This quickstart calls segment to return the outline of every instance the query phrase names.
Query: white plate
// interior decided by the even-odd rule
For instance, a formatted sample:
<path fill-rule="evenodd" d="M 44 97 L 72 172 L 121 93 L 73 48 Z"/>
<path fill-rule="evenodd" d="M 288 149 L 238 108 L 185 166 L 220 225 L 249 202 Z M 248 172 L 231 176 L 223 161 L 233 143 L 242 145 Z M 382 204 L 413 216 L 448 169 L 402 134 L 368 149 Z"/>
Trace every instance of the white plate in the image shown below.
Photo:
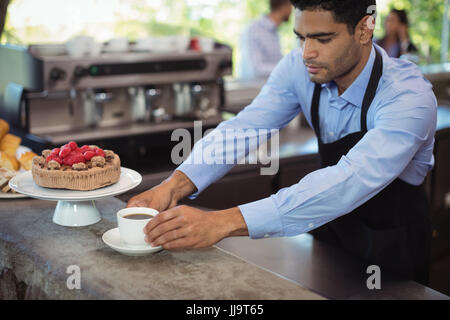
<path fill-rule="evenodd" d="M 110 247 L 114 250 L 120 253 L 131 256 L 140 256 L 158 252 L 158 251 L 162 250 L 162 246 L 154 247 L 149 246 L 151 245 L 145 247 L 139 248 L 130 247 L 123 243 L 120 237 L 119 228 L 115 228 L 109 230 L 103 234 L 102 239 L 106 245 Z"/>
<path fill-rule="evenodd" d="M 15 199 L 28 198 L 28 196 L 23 194 L 16 193 L 12 193 L 10 192 L 6 193 L 0 192 L 0 199 Z"/>
<path fill-rule="evenodd" d="M 86 201 L 99 199 L 124 193 L 125 192 L 134 188 L 140 184 L 142 180 L 142 176 L 134 170 L 122 167 L 120 179 L 117 183 L 100 189 L 89 191 L 78 191 L 59 189 L 51 189 L 38 186 L 33 180 L 31 171 L 24 172 L 19 174 L 10 180 L 9 185 L 15 191 L 29 196 L 36 199 L 56 201 L 56 200 L 75 201 Z"/>

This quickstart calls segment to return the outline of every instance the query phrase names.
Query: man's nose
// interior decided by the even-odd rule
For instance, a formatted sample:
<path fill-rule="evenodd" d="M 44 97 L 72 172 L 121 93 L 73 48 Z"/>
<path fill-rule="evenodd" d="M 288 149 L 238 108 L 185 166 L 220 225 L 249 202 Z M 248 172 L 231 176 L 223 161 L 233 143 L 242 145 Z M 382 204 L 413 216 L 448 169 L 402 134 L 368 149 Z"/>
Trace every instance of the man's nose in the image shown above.
<path fill-rule="evenodd" d="M 318 51 L 314 43 L 313 39 L 305 39 L 303 43 L 303 59 L 306 60 L 316 59 L 318 56 Z"/>

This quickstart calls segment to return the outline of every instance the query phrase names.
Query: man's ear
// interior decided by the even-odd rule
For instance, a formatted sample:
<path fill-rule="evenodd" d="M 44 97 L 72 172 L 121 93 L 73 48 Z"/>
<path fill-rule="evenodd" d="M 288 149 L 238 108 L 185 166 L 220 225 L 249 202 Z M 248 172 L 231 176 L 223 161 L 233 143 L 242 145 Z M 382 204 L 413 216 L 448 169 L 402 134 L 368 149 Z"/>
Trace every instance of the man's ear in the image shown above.
<path fill-rule="evenodd" d="M 375 22 L 372 16 L 365 16 L 358 24 L 356 27 L 355 32 L 356 40 L 363 44 L 363 45 L 369 43 L 372 39 L 375 26 Z"/>

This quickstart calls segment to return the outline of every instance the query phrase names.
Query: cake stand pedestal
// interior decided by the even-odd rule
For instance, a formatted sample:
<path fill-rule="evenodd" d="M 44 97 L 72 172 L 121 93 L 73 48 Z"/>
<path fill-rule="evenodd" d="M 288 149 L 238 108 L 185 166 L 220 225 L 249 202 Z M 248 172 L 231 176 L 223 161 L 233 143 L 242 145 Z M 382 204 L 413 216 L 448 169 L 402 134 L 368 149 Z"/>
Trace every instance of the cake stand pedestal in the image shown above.
<path fill-rule="evenodd" d="M 100 189 L 89 191 L 79 191 L 56 189 L 44 188 L 37 185 L 32 178 L 32 173 L 29 171 L 19 174 L 9 181 L 9 186 L 15 191 L 33 198 L 57 202 L 53 217 L 53 222 L 58 225 L 70 227 L 80 227 L 95 224 L 101 220 L 101 215 L 95 204 L 95 200 L 118 195 L 126 192 L 134 188 L 140 184 L 142 180 L 142 176 L 134 170 L 122 167 L 119 181 L 112 185 Z"/>
<path fill-rule="evenodd" d="M 95 224 L 101 220 L 101 215 L 98 209 L 96 208 L 95 201 L 70 201 L 58 200 L 56 207 L 53 217 L 53 222 L 59 225 L 66 226 L 85 226 Z"/>

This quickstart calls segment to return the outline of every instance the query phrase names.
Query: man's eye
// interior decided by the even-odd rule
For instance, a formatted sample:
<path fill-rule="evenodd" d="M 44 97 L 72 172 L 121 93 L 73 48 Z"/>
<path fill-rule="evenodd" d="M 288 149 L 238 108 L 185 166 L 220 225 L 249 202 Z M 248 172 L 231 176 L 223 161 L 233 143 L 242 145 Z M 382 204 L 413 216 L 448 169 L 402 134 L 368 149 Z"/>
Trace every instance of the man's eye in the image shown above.
<path fill-rule="evenodd" d="M 330 38 L 326 39 L 318 39 L 319 42 L 323 44 L 329 43 L 332 39 Z"/>

